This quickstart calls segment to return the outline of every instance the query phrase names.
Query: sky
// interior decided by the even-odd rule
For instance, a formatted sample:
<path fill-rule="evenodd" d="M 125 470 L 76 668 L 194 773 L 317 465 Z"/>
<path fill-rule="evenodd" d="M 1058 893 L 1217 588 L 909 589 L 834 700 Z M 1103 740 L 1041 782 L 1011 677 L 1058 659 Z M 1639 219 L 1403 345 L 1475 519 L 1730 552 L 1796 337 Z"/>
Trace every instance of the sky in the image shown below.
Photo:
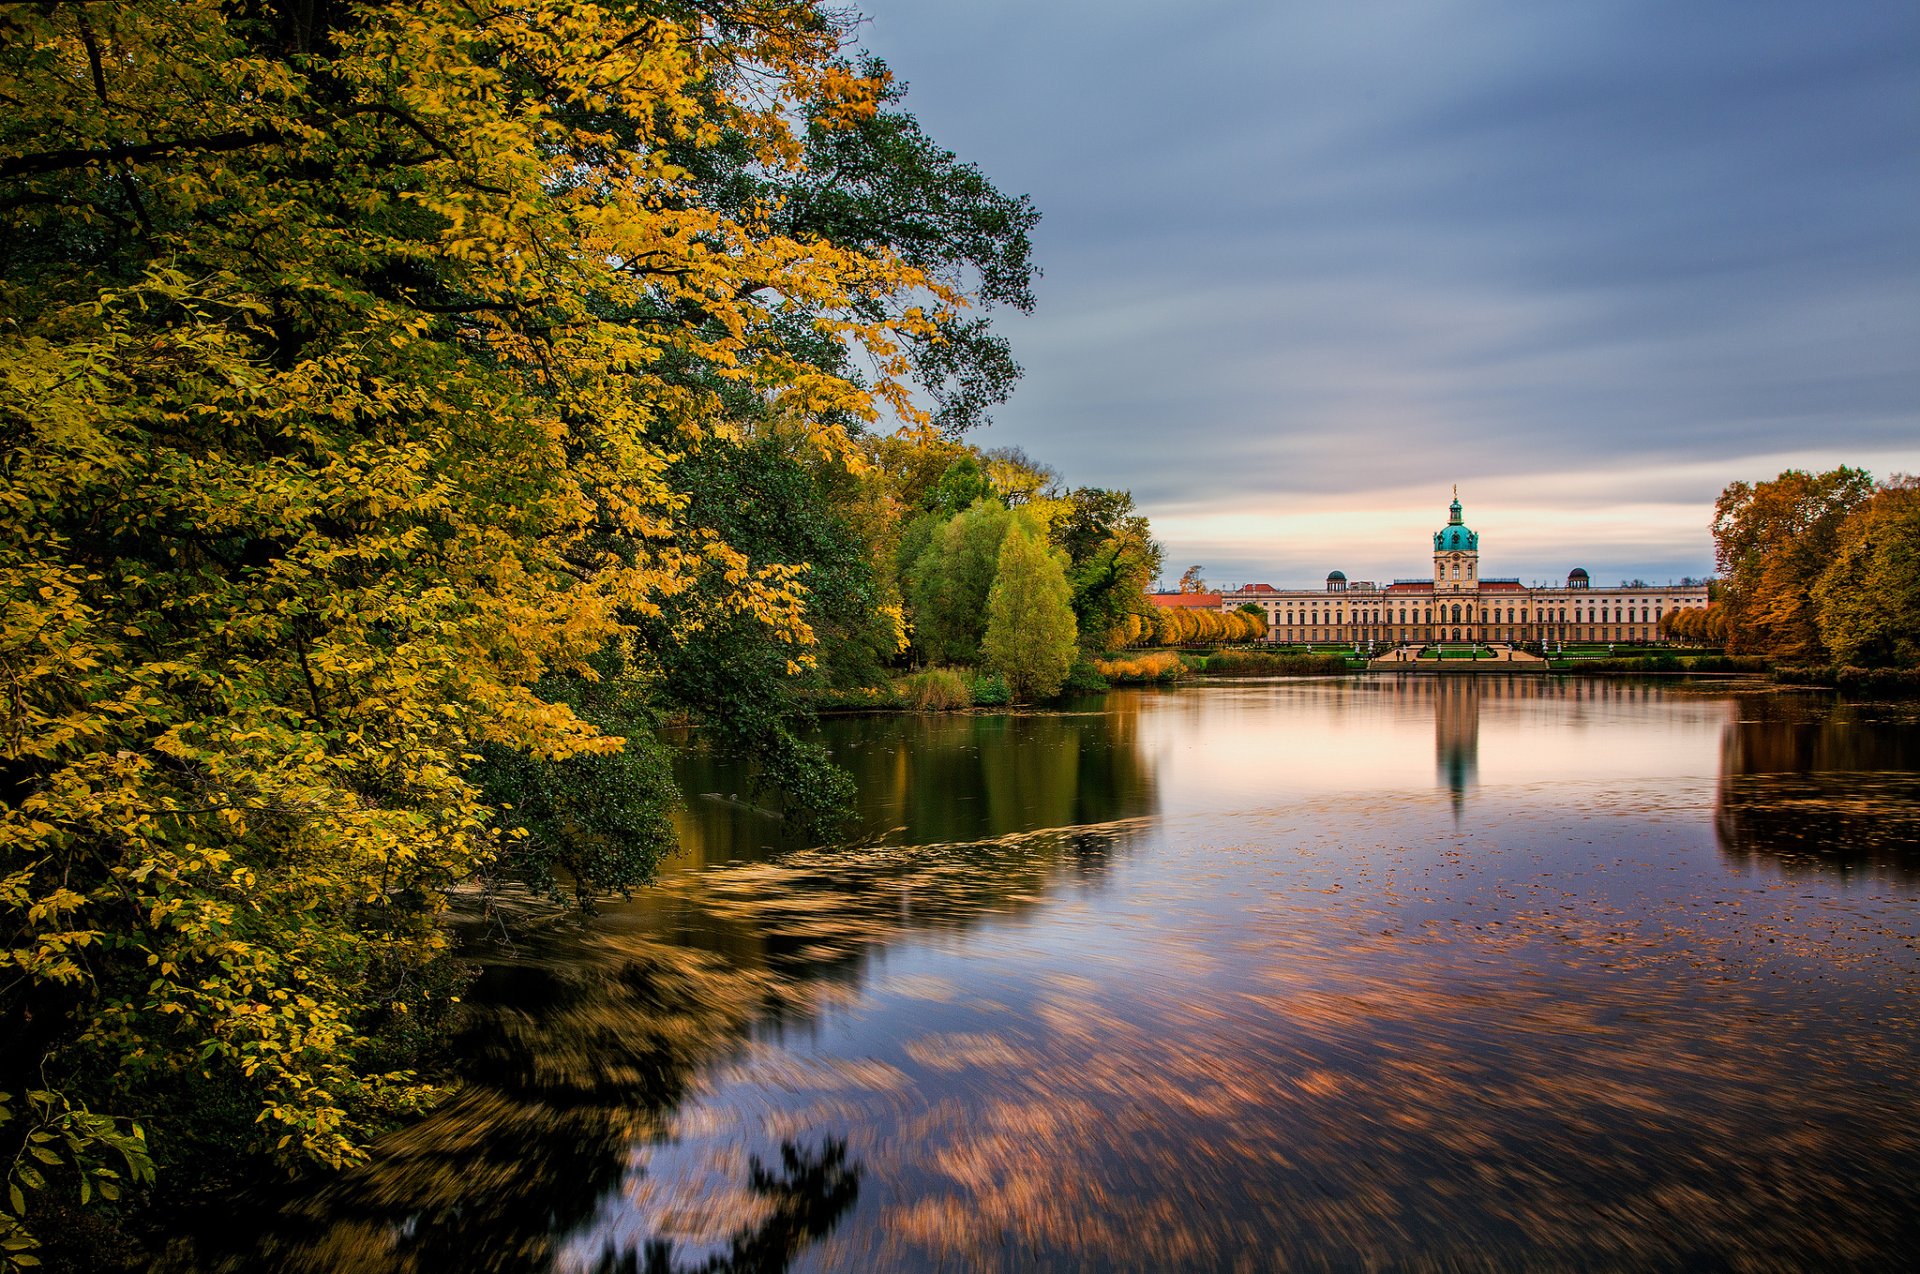
<path fill-rule="evenodd" d="M 1488 576 L 1557 581 L 1578 564 L 1599 583 L 1710 574 L 1712 502 L 1727 482 L 1849 463 L 1882 475 L 1920 471 L 1920 4 L 1871 0 L 1605 0 L 1159 0 L 863 0 L 859 42 L 889 61 L 928 134 L 1039 207 L 1037 310 L 998 317 L 1027 375 L 978 444 L 1019 447 L 1078 484 L 1131 489 L 1167 550 L 1167 583 L 1194 562 L 1212 583 L 1314 584 L 1336 567 L 1355 580 L 1422 576 L 1456 482 Z"/>

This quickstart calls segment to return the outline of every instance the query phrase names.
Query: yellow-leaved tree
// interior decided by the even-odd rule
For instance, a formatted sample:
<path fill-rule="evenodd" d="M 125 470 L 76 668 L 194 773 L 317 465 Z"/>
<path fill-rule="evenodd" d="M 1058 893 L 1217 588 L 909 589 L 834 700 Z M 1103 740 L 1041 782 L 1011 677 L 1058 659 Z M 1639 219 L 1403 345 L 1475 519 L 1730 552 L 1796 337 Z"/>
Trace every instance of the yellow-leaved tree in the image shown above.
<path fill-rule="evenodd" d="M 810 637 L 799 570 L 761 565 L 688 523 L 670 473 L 678 452 L 735 429 L 738 402 L 830 457 L 846 451 L 848 429 L 891 409 L 911 419 L 910 360 L 957 320 L 956 284 L 875 238 L 851 242 L 786 231 L 778 200 L 721 205 L 706 195 L 687 158 L 724 144 L 754 173 L 795 171 L 812 136 L 871 119 L 885 72 L 842 58 L 843 22 L 814 0 L 411 0 L 135 0 L 8 7 L 0 30 L 0 879 L 0 1134 L 10 1167 L 3 1243 L 25 1259 L 36 1197 L 61 1181 L 105 1194 L 197 1141 L 333 1166 L 357 1158 L 374 1130 L 438 1097 L 403 1047 L 408 1021 L 446 1012 L 445 897 L 501 852 L 499 825 L 471 776 L 483 751 L 553 761 L 618 752 L 624 742 L 538 690 L 543 678 L 651 674 L 631 632 L 702 580 L 701 606 L 673 610 L 680 625 L 750 617 L 804 659 Z M 864 381 L 845 370 L 848 349 L 867 355 Z"/>

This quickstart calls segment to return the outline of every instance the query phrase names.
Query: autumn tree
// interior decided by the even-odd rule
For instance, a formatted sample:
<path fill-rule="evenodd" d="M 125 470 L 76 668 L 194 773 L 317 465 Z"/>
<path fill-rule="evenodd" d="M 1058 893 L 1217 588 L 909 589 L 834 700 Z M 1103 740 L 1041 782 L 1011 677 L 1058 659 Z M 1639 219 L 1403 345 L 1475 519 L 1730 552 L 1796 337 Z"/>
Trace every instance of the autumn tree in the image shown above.
<path fill-rule="evenodd" d="M 1072 666 L 1076 645 L 1076 631 L 1063 560 L 1048 548 L 1044 537 L 1016 519 L 1008 528 L 1002 543 L 987 607 L 987 626 L 982 648 L 988 665 L 1005 678 L 1016 700 L 1043 699 L 1057 694 Z"/>
<path fill-rule="evenodd" d="M 1872 478 L 1864 471 L 1843 466 L 1819 475 L 1789 469 L 1771 481 L 1752 484 L 1737 481 L 1726 488 L 1716 502 L 1713 526 L 1718 565 L 1725 582 L 1721 603 L 1731 652 L 1766 654 L 1785 659 L 1820 661 L 1825 656 L 1811 590 L 1839 547 L 1839 529 L 1850 513 L 1873 493 Z"/>
<path fill-rule="evenodd" d="M 1029 456 L 1018 447 L 997 448 L 985 453 L 984 471 L 993 493 L 1009 507 L 1030 506 L 1057 496 L 1060 479 L 1059 474 Z"/>
<path fill-rule="evenodd" d="M 1203 576 L 1204 567 L 1196 564 L 1188 567 L 1183 573 L 1178 583 L 1178 592 L 1185 594 L 1203 593 L 1208 591 L 1207 583 Z"/>
<path fill-rule="evenodd" d="M 1812 590 L 1821 639 L 1835 661 L 1847 665 L 1920 667 L 1920 480 L 1906 478 L 1889 481 L 1844 521 L 1838 530 L 1836 550 Z"/>
<path fill-rule="evenodd" d="M 965 293 L 1025 304 L 1027 207 L 997 196 L 896 112 L 884 67 L 843 59 L 844 21 L 822 5 L 754 0 L 587 4 L 571 0 L 419 0 L 405 6 L 136 0 L 10 7 L 0 48 L 0 523 L 0 926 L 0 1142 L 12 1171 L 4 1239 L 19 1242 L 40 1186 L 110 1190 L 153 1149 L 175 1164 L 196 1145 L 320 1166 L 354 1161 L 374 1132 L 442 1095 L 408 1044 L 449 1010 L 444 912 L 450 890 L 541 838 L 572 834 L 575 869 L 630 881 L 646 856 L 601 852 L 644 825 L 666 789 L 637 739 L 674 650 L 754 651 L 752 679 L 806 673 L 831 616 L 794 541 L 755 551 L 685 490 L 728 445 L 776 435 L 818 464 L 859 465 L 861 432 L 896 414 L 925 429 L 964 427 L 1001 396 L 1015 370 Z M 583 803 L 602 785 L 629 792 L 614 820 L 592 821 Z M 487 795 L 498 780 L 539 798 L 506 820 Z M 50 1164 L 11 1153 L 48 1129 Z"/>

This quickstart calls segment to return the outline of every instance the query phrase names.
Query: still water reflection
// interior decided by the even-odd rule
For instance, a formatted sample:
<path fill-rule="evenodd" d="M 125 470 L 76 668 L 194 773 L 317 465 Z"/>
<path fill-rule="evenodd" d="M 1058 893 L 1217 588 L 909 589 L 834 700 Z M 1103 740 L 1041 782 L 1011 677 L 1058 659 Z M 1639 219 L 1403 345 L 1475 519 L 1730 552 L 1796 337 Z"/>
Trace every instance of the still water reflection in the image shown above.
<path fill-rule="evenodd" d="M 388 1141 L 369 1168 L 297 1201 L 235 1262 L 309 1269 L 761 1270 L 1418 1267 L 1896 1266 L 1920 1237 L 1916 915 L 1920 734 L 1911 714 L 1750 689 L 1485 677 L 1262 682 L 1114 694 L 1074 712 L 832 721 L 826 736 L 863 786 L 861 824 L 844 846 L 798 847 L 738 795 L 738 778 L 693 747 L 685 755 L 684 853 L 656 889 L 582 930 L 557 931 L 490 957 L 468 1043 L 477 1077 L 456 1104 Z"/>

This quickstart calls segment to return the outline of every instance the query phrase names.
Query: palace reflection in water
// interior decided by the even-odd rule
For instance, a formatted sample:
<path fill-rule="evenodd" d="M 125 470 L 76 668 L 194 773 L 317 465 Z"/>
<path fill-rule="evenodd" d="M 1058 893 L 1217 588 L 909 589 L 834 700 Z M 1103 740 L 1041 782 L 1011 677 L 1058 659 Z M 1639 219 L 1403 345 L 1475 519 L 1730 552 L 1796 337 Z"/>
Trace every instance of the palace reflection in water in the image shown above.
<path fill-rule="evenodd" d="M 691 746 L 683 754 L 685 851 L 656 887 L 598 917 L 486 948 L 465 1041 L 471 1080 L 453 1104 L 383 1142 L 372 1163 L 308 1193 L 259 1206 L 266 1221 L 242 1244 L 228 1231 L 174 1268 L 651 1270 L 1230 1267 L 1239 1264 L 1550 1267 L 1887 1263 L 1920 1241 L 1907 1183 L 1920 1178 L 1911 938 L 1915 728 L 1910 716 L 1746 687 L 1490 676 L 1235 683 L 1113 694 L 1074 712 L 830 720 L 823 737 L 860 780 L 863 806 L 846 844 L 796 845 L 747 795 L 741 774 Z"/>

